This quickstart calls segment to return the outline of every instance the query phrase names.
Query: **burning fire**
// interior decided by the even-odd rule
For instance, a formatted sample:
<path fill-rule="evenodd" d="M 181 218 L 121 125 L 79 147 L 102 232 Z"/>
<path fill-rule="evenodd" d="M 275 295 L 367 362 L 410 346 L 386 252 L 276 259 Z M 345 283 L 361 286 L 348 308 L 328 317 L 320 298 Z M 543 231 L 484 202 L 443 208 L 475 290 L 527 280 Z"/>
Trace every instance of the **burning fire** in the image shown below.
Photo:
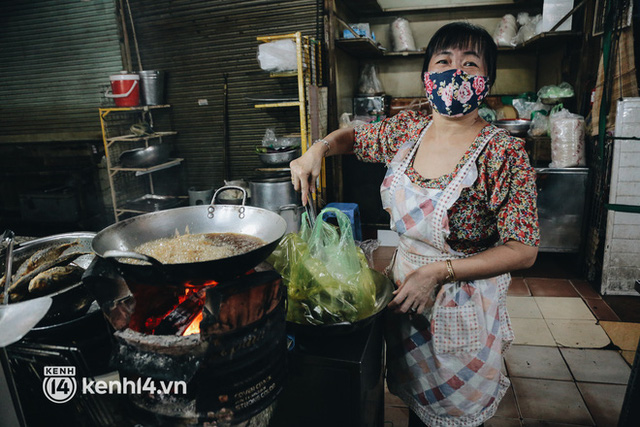
<path fill-rule="evenodd" d="M 200 332 L 200 323 L 203 318 L 203 314 L 201 310 L 200 312 L 187 328 L 184 332 L 183 335 L 184 336 L 195 334 L 199 334 Z"/>
<path fill-rule="evenodd" d="M 184 283 L 182 290 L 169 287 L 142 285 L 138 285 L 134 292 L 137 301 L 142 301 L 146 303 L 139 304 L 129 326 L 134 330 L 155 335 L 188 335 L 200 333 L 199 325 L 202 319 L 202 311 L 205 301 L 207 289 L 218 285 L 216 281 L 201 281 Z"/>

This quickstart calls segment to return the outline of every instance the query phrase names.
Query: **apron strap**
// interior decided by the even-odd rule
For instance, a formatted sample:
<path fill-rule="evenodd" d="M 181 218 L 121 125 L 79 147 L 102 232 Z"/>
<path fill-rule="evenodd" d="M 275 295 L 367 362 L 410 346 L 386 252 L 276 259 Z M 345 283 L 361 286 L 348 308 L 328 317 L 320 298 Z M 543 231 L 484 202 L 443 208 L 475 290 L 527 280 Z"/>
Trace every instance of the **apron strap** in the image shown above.
<path fill-rule="evenodd" d="M 443 222 L 448 210 L 455 202 L 458 198 L 460 193 L 460 188 L 464 180 L 479 156 L 489 142 L 500 129 L 496 128 L 488 135 L 484 138 L 482 142 L 471 155 L 468 161 L 458 171 L 452 180 L 444 190 L 434 210 L 432 220 L 433 230 L 441 230 Z M 434 242 L 436 247 L 445 252 L 445 236 L 443 232 L 435 231 Z"/>
<path fill-rule="evenodd" d="M 391 184 L 389 190 L 392 197 L 398 184 L 399 184 L 401 178 L 404 174 L 409 164 L 415 155 L 422 139 L 429 128 L 433 122 L 431 120 L 429 123 L 421 133 L 419 137 L 415 140 L 412 148 L 403 159 L 398 167 L 398 169 L 394 172 L 394 176 Z"/>

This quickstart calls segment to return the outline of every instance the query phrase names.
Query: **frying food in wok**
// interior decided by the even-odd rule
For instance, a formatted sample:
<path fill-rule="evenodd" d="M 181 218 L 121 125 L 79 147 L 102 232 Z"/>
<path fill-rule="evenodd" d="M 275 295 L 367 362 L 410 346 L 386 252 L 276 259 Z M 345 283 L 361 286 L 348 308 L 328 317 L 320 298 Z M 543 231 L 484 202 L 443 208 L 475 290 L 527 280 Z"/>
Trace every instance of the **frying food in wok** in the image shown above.
<path fill-rule="evenodd" d="M 267 243 L 258 237 L 235 233 L 201 233 L 199 234 L 189 234 L 168 238 L 164 238 L 150 241 L 136 247 L 134 251 L 154 258 L 164 264 L 180 264 L 220 259 L 242 254 L 258 248 Z M 130 260 L 131 264 L 137 260 Z"/>

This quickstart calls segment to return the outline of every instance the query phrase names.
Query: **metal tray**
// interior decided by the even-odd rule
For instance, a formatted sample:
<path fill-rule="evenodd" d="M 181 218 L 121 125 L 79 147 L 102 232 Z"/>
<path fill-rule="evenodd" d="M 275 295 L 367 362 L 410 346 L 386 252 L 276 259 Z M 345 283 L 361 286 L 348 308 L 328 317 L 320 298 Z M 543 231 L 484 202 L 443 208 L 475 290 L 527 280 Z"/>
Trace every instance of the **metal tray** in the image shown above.
<path fill-rule="evenodd" d="M 129 201 L 123 205 L 123 209 L 137 210 L 147 212 L 159 211 L 179 206 L 181 202 L 179 198 L 172 196 L 165 196 L 159 195 L 147 194 L 143 196 Z"/>

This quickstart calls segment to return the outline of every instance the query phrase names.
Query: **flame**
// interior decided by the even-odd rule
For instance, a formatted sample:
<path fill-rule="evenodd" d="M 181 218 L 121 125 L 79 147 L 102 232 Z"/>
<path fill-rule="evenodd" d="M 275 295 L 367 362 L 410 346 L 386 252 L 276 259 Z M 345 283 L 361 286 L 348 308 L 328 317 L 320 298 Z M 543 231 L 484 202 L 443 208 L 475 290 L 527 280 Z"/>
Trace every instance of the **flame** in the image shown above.
<path fill-rule="evenodd" d="M 203 319 L 203 315 L 202 310 L 191 323 L 184 332 L 183 335 L 184 336 L 195 334 L 199 334 L 200 332 L 200 323 Z"/>

